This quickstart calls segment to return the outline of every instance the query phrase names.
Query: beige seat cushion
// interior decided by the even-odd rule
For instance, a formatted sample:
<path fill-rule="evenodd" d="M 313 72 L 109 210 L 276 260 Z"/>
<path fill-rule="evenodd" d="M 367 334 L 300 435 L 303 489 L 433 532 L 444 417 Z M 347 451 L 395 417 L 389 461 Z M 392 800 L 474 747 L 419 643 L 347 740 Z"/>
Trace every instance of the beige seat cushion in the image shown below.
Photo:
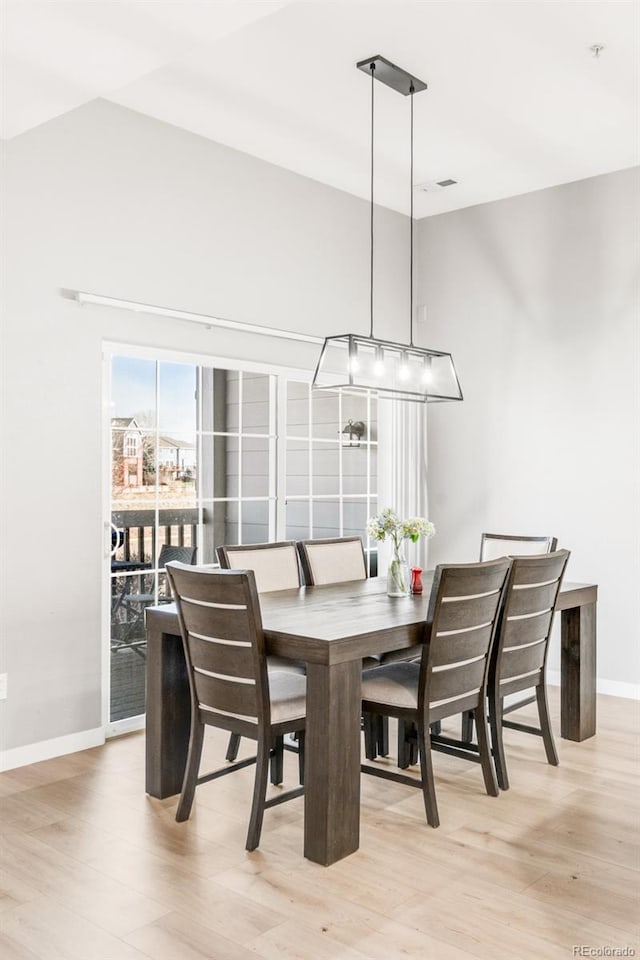
<path fill-rule="evenodd" d="M 267 656 L 267 665 L 269 672 L 283 672 L 301 675 L 306 675 L 306 665 L 304 662 L 290 659 L 278 656 Z"/>
<path fill-rule="evenodd" d="M 271 706 L 271 723 L 279 723 L 306 717 L 306 677 L 299 674 L 277 670 L 268 672 Z"/>
<path fill-rule="evenodd" d="M 405 661 L 382 666 L 364 671 L 362 677 L 362 700 L 410 709 L 417 709 L 418 695 L 418 686 L 420 667 L 419 663 Z"/>

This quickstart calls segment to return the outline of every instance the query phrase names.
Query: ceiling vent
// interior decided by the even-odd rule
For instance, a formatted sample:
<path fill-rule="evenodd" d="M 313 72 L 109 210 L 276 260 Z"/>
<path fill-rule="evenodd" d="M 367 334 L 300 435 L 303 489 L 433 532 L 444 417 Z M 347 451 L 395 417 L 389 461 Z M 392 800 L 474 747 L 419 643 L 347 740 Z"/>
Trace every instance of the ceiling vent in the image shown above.
<path fill-rule="evenodd" d="M 447 178 L 439 181 L 431 181 L 416 185 L 415 189 L 421 192 L 432 192 L 455 185 L 459 182 L 451 178 Z"/>

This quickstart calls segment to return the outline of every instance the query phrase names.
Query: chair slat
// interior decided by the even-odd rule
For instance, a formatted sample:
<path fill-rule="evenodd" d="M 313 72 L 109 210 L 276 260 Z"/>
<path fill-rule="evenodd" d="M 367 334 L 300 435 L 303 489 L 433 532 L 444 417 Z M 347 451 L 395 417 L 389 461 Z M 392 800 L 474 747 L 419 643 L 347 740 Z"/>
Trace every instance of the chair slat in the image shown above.
<path fill-rule="evenodd" d="M 535 670 L 541 669 L 544 663 L 546 644 L 544 639 L 530 646 L 511 649 L 503 649 L 501 665 L 501 681 L 509 678 Z"/>
<path fill-rule="evenodd" d="M 552 611 L 547 611 L 539 615 L 516 620 L 510 619 L 503 623 L 503 643 L 505 647 L 517 646 L 530 643 L 546 636 L 550 626 L 552 615 Z"/>
<path fill-rule="evenodd" d="M 429 691 L 429 702 L 431 703 L 459 696 L 467 692 L 478 689 L 482 686 L 486 663 L 486 656 L 479 660 L 454 666 L 444 670 L 432 673 Z"/>
<path fill-rule="evenodd" d="M 255 684 L 246 684 L 231 680 L 223 680 L 194 671 L 194 680 L 199 704 L 236 715 L 247 716 L 257 716 L 258 712 L 256 688 Z"/>
<path fill-rule="evenodd" d="M 203 669 L 229 676 L 240 678 L 255 678 L 255 665 L 254 654 L 251 646 L 246 647 L 235 644 L 219 643 L 200 639 L 189 634 L 189 643 L 191 659 L 194 668 Z"/>
<path fill-rule="evenodd" d="M 480 593 L 499 592 L 504 582 L 504 568 L 498 563 L 493 570 L 482 569 L 473 565 L 462 565 L 451 567 L 445 567 L 442 574 L 441 583 L 441 597 L 471 597 Z"/>
<path fill-rule="evenodd" d="M 483 597 L 469 598 L 458 600 L 447 600 L 441 605 L 437 620 L 434 626 L 439 634 L 448 631 L 453 631 L 481 625 L 487 623 L 491 623 L 495 615 L 497 606 L 500 596 L 499 591 Z"/>
<path fill-rule="evenodd" d="M 433 648 L 431 655 L 431 661 L 434 666 L 453 663 L 486 654 L 490 643 L 493 626 L 491 622 L 478 629 L 437 638 L 432 640 Z"/>
<path fill-rule="evenodd" d="M 511 591 L 506 608 L 506 615 L 510 617 L 530 614 L 552 609 L 554 607 L 559 585 L 557 579 L 547 585 L 525 587 Z"/>
<path fill-rule="evenodd" d="M 190 634 L 197 634 L 203 636 L 221 637 L 232 642 L 243 643 L 251 642 L 251 631 L 246 609 L 232 609 L 221 607 L 210 607 L 202 606 L 189 602 L 189 599 L 182 597 L 182 611 L 186 627 Z"/>
<path fill-rule="evenodd" d="M 203 579 L 199 568 L 187 568 L 172 563 L 168 565 L 177 584 L 179 592 L 183 599 L 187 597 L 206 602 L 235 605 L 246 605 L 247 601 L 243 579 L 239 572 L 233 571 L 215 571 L 219 576 Z"/>
<path fill-rule="evenodd" d="M 566 563 L 567 551 L 561 550 L 545 556 L 518 558 L 518 563 L 513 583 L 519 585 L 555 580 L 559 578 L 563 572 Z"/>

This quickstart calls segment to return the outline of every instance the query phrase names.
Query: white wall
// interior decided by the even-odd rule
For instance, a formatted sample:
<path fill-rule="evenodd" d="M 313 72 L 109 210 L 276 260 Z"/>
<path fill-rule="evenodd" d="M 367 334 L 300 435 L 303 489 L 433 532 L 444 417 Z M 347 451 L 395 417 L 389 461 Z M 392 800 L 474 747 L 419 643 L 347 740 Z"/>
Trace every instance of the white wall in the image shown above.
<path fill-rule="evenodd" d="M 312 368 L 318 349 L 103 308 L 80 307 L 59 296 L 59 288 L 69 288 L 322 335 L 368 329 L 368 204 L 354 197 L 104 101 L 96 101 L 7 143 L 4 205 L 7 245 L 3 364 L 4 416 L 2 511 L 2 652 L 0 672 L 8 672 L 8 699 L 0 705 L 1 746 L 16 759 L 18 748 L 41 741 L 79 745 L 73 735 L 101 726 L 101 579 L 103 566 L 101 425 L 102 421 L 101 346 L 103 339 L 154 345 L 209 355 L 249 358 Z M 388 211 L 378 212 L 376 305 L 380 335 L 390 335 L 397 315 L 408 313 L 406 218 Z"/>
<path fill-rule="evenodd" d="M 477 558 L 481 531 L 555 535 L 572 552 L 567 580 L 599 583 L 598 678 L 623 685 L 640 683 L 639 447 L 638 240 L 640 181 L 637 168 L 424 220 L 419 223 L 418 301 L 427 305 L 426 321 L 417 342 L 453 352 L 465 396 L 465 403 L 433 405 L 429 408 L 429 513 L 439 532 L 430 545 L 430 563 Z M 559 668 L 557 645 L 550 666 Z M 604 682 L 601 689 L 624 691 Z"/>
<path fill-rule="evenodd" d="M 0 672 L 8 672 L 8 699 L 0 704 L 1 747 L 15 755 L 29 756 L 28 745 L 53 740 L 52 751 L 84 742 L 75 735 L 101 726 L 102 446 L 101 346 L 104 339 L 311 367 L 316 349 L 103 308 L 80 307 L 59 296 L 59 288 L 77 289 L 318 334 L 368 329 L 368 208 L 366 202 L 112 104 L 98 100 L 6 144 L 3 359 L 2 620 Z M 428 303 L 429 345 L 453 349 L 465 392 L 465 403 L 430 407 L 430 513 L 439 530 L 430 550 L 430 562 L 475 558 L 481 529 L 554 532 L 573 551 L 571 577 L 600 583 L 600 676 L 637 683 L 637 622 L 630 598 L 637 597 L 637 502 L 632 485 L 637 478 L 637 347 L 633 327 L 634 173 L 627 172 L 423 221 L 420 226 L 419 301 Z M 396 320 L 408 313 L 406 219 L 380 210 L 376 235 L 376 333 L 403 337 Z"/>

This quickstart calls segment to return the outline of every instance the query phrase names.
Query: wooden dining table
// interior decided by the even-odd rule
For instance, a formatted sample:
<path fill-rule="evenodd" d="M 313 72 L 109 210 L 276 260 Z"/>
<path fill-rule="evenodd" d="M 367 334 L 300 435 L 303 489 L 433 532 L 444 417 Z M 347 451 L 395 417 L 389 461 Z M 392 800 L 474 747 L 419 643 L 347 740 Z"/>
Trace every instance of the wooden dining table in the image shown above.
<path fill-rule="evenodd" d="M 260 602 L 268 653 L 302 661 L 307 663 L 307 712 L 305 778 L 304 856 L 322 865 L 330 865 L 359 849 L 361 726 L 361 666 L 363 657 L 421 644 L 433 573 L 424 575 L 424 594 L 392 599 L 386 595 L 386 577 L 261 594 Z M 149 795 L 163 799 L 180 792 L 186 759 L 190 722 L 190 698 L 186 666 L 174 604 L 147 608 L 146 790 Z M 593 584 L 563 583 L 557 608 L 561 613 L 561 737 L 579 742 L 595 735 L 596 622 L 597 586 Z"/>

